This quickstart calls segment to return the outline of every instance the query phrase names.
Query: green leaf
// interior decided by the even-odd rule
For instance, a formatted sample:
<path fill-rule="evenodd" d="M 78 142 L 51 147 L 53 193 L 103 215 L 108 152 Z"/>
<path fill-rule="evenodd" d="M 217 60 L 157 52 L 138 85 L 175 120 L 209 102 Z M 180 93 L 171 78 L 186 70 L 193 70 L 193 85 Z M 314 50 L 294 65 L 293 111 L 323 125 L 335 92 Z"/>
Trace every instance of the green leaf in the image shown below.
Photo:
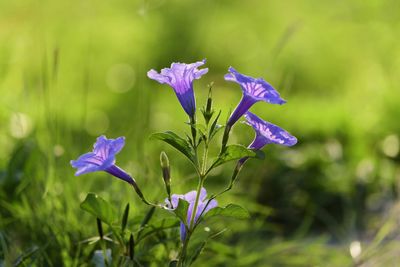
<path fill-rule="evenodd" d="M 129 213 L 129 209 L 130 207 L 128 202 L 127 204 L 124 211 L 121 224 L 122 232 L 125 230 L 127 224 Z"/>
<path fill-rule="evenodd" d="M 190 265 L 193 264 L 193 263 L 198 257 L 204 249 L 205 246 L 207 242 L 205 241 L 203 241 L 198 248 L 197 247 L 191 259 L 190 260 Z"/>
<path fill-rule="evenodd" d="M 245 219 L 250 217 L 249 213 L 247 210 L 240 206 L 235 204 L 230 204 L 225 207 L 217 207 L 210 210 L 205 214 L 204 218 L 208 218 L 216 216 L 220 216 L 229 217 L 240 219 Z"/>
<path fill-rule="evenodd" d="M 227 146 L 225 151 L 221 154 L 215 162 L 214 161 L 213 167 L 215 167 L 230 161 L 234 160 L 238 160 L 242 158 L 249 157 L 253 158 L 258 156 L 256 152 L 241 145 L 229 145 L 231 146 Z"/>
<path fill-rule="evenodd" d="M 256 155 L 255 158 L 263 160 L 264 158 L 265 160 L 265 153 L 263 151 L 259 150 L 254 151 L 253 149 L 254 153 L 255 151 Z"/>
<path fill-rule="evenodd" d="M 33 246 L 33 247 L 24 252 L 23 254 L 17 257 L 17 258 L 12 265 L 13 266 L 17 267 L 18 266 L 26 266 L 26 260 L 30 258 L 33 258 L 38 251 L 39 253 L 40 248 L 36 246 Z M 0 266 L 4 266 L 2 265 L 0 265 Z"/>
<path fill-rule="evenodd" d="M 179 226 L 179 221 L 175 218 L 165 218 L 165 219 L 154 221 L 151 225 L 147 225 L 142 228 L 138 234 L 137 242 L 154 233 L 161 232 L 159 231 L 163 231 L 166 229 L 173 228 Z"/>
<path fill-rule="evenodd" d="M 224 128 L 221 125 L 217 124 L 219 118 L 221 114 L 221 109 L 218 114 L 214 120 L 210 128 L 209 135 L 209 139 L 212 139 L 218 131 L 222 128 Z"/>
<path fill-rule="evenodd" d="M 179 199 L 178 205 L 173 211 L 178 218 L 186 225 L 187 219 L 187 213 L 189 205 L 190 204 L 186 201 L 182 199 Z"/>
<path fill-rule="evenodd" d="M 179 151 L 183 153 L 188 159 L 194 163 L 196 162 L 194 150 L 188 141 L 182 138 L 176 134 L 170 131 L 165 131 L 167 132 L 159 133 L 155 133 L 150 136 L 150 140 L 155 139 L 163 141 L 169 144 Z"/>
<path fill-rule="evenodd" d="M 86 197 L 86 199 L 81 203 L 80 208 L 90 213 L 94 216 L 98 218 L 109 225 L 111 225 L 113 221 L 114 221 L 116 217 L 115 215 L 115 211 L 113 208 L 107 201 L 93 193 L 89 193 Z"/>
<path fill-rule="evenodd" d="M 146 214 L 142 221 L 140 225 L 141 228 L 145 226 L 147 223 L 148 225 L 148 223 L 152 217 L 155 211 L 155 207 L 153 205 Z"/>

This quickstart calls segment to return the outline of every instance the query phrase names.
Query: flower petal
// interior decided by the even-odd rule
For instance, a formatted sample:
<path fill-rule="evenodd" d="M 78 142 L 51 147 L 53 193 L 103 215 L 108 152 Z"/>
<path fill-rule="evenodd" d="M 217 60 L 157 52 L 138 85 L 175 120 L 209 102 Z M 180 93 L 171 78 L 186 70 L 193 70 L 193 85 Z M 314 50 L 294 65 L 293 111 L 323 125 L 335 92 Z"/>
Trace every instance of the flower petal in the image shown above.
<path fill-rule="evenodd" d="M 297 142 L 297 138 L 293 136 L 289 133 L 283 129 L 271 123 L 265 121 L 261 119 L 252 113 L 250 112 L 246 112 L 245 116 L 247 124 L 253 127 L 256 132 L 256 137 L 252 143 L 249 147 L 255 149 L 260 149 L 267 144 L 273 143 L 282 145 L 287 146 L 294 146 Z"/>
<path fill-rule="evenodd" d="M 172 63 L 170 68 L 163 68 L 158 74 L 154 69 L 150 70 L 147 74 L 148 77 L 161 83 L 165 83 L 171 86 L 174 90 L 182 106 L 187 114 L 191 117 L 193 117 L 196 109 L 195 100 L 193 89 L 193 83 L 194 79 L 199 79 L 203 75 L 208 72 L 208 69 L 199 69 L 197 68 L 205 64 L 205 60 L 189 64 L 181 63 Z"/>
<path fill-rule="evenodd" d="M 229 68 L 229 73 L 225 75 L 225 80 L 234 82 L 238 83 L 241 87 L 244 93 L 245 94 L 253 98 L 257 101 L 263 101 L 274 104 L 283 104 L 287 102 L 281 98 L 279 93 L 267 82 L 261 78 L 255 78 L 248 76 L 242 74 L 238 72 L 232 67 Z"/>
<path fill-rule="evenodd" d="M 97 140 L 93 147 L 93 151 L 82 155 L 76 160 L 72 160 L 71 163 L 72 167 L 77 168 L 77 171 L 75 175 L 79 175 L 91 172 L 100 171 L 104 171 L 111 166 L 115 164 L 115 155 L 120 152 L 124 145 L 125 141 L 125 137 L 120 137 L 116 139 L 108 139 L 104 136 L 99 136 Z"/>

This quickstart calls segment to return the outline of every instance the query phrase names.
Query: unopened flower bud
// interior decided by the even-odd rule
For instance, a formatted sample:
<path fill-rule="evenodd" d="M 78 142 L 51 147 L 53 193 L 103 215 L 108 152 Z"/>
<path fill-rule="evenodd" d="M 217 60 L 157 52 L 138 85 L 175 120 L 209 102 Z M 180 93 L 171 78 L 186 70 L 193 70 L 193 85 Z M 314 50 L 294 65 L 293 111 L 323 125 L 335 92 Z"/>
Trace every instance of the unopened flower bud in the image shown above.
<path fill-rule="evenodd" d="M 209 91 L 207 100 L 205 108 L 203 111 L 203 115 L 207 124 L 208 124 L 214 112 L 212 109 L 212 88 L 213 84 L 212 82 L 209 86 Z"/>
<path fill-rule="evenodd" d="M 160 161 L 162 172 L 164 182 L 168 196 L 170 196 L 171 191 L 170 190 L 171 181 L 170 172 L 170 167 L 169 160 L 165 152 L 163 150 L 160 155 Z"/>

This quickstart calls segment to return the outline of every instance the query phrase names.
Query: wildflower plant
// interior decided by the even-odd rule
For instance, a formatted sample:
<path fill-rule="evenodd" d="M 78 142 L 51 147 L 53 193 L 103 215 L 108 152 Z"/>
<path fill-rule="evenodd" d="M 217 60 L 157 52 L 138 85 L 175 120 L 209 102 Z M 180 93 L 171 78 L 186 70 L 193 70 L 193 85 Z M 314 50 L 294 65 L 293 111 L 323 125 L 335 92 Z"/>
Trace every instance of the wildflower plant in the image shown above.
<path fill-rule="evenodd" d="M 108 265 L 146 266 L 156 259 L 146 259 L 146 252 L 135 253 L 140 242 L 150 235 L 163 236 L 174 229 L 179 229 L 179 237 L 175 254 L 168 251 L 165 261 L 159 264 L 166 266 L 189 266 L 195 261 L 205 246 L 205 242 L 200 243 L 198 248 L 189 250 L 192 236 L 199 225 L 212 216 L 227 216 L 246 219 L 249 215 L 245 209 L 233 203 L 223 207 L 218 205 L 217 198 L 231 189 L 246 161 L 252 158 L 263 158 L 264 154 L 261 150 L 266 144 L 277 144 L 291 147 L 297 143 L 297 139 L 286 131 L 275 125 L 265 121 L 248 111 L 258 101 L 274 104 L 282 104 L 286 102 L 272 86 L 261 78 L 254 78 L 242 74 L 231 67 L 225 76 L 225 80 L 238 83 L 243 90 L 243 97 L 230 116 L 225 125 L 220 124 L 221 111 L 214 112 L 212 94 L 212 85 L 209 86 L 209 92 L 206 104 L 200 109 L 204 123 L 198 123 L 196 117 L 200 115 L 197 111 L 193 85 L 194 81 L 208 72 L 208 68 L 198 69 L 205 64 L 205 60 L 191 64 L 172 63 L 171 67 L 162 69 L 160 73 L 151 69 L 147 74 L 149 78 L 172 87 L 182 107 L 188 116 L 188 122 L 191 134 L 183 137 L 171 131 L 152 134 L 151 139 L 164 141 L 182 153 L 190 162 L 198 176 L 197 188 L 185 194 L 172 194 L 170 164 L 166 152 L 161 152 L 160 161 L 165 190 L 165 198 L 151 202 L 145 198 L 136 180 L 124 170 L 116 165 L 115 155 L 123 148 L 125 141 L 124 137 L 109 139 L 101 135 L 95 143 L 93 151 L 80 156 L 77 160 L 71 160 L 71 166 L 77 169 L 76 176 L 98 171 L 104 171 L 128 183 L 140 198 L 150 209 L 137 230 L 127 229 L 127 224 L 129 213 L 129 203 L 126 207 L 119 225 L 115 223 L 115 213 L 113 207 L 103 199 L 92 193 L 88 195 L 81 205 L 83 209 L 96 216 L 99 237 L 90 240 L 90 242 L 99 242 L 101 249 L 95 252 L 93 261 L 99 260 Z M 212 169 L 231 161 L 237 162 L 225 189 L 207 196 L 205 182 Z M 247 123 L 255 130 L 255 139 L 247 146 L 236 144 L 228 144 L 232 128 L 243 114 Z M 156 209 L 167 211 L 172 217 L 170 221 L 163 220 L 162 225 L 150 224 Z M 221 136 L 216 133 L 225 127 L 220 144 L 219 153 L 210 160 L 209 150 L 212 140 Z M 106 235 L 103 230 L 103 222 L 112 230 Z"/>

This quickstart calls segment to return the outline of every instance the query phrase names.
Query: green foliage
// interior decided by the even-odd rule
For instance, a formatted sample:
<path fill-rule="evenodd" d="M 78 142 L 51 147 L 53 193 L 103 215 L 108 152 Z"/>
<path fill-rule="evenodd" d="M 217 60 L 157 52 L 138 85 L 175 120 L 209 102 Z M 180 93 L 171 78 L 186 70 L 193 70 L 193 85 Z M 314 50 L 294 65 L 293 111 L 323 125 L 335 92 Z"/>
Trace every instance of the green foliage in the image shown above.
<path fill-rule="evenodd" d="M 225 151 L 221 154 L 213 164 L 214 165 L 211 166 L 216 167 L 230 161 L 237 160 L 248 157 L 250 158 L 254 158 L 262 154 L 262 152 L 256 153 L 256 152 L 241 145 L 230 145 L 228 146 L 227 146 Z"/>
<path fill-rule="evenodd" d="M 225 207 L 217 207 L 213 209 L 206 213 L 204 217 L 205 219 L 210 218 L 216 216 L 222 216 L 235 218 L 240 219 L 246 219 L 250 217 L 250 215 L 248 211 L 242 207 L 236 204 L 230 204 Z"/>
<path fill-rule="evenodd" d="M 185 226 L 187 226 L 187 212 L 189 207 L 189 203 L 187 201 L 180 199 L 178 201 L 178 205 L 173 211 L 176 216 L 183 222 L 184 222 Z"/>
<path fill-rule="evenodd" d="M 87 237 L 97 235 L 93 215 L 79 210 L 79 205 L 88 192 L 94 191 L 109 201 L 119 219 L 123 216 L 121 203 L 131 202 L 126 231 L 137 234 L 148 209 L 141 206 L 126 185 L 102 174 L 94 174 L 90 177 L 74 177 L 68 162 L 89 147 L 96 136 L 102 134 L 113 136 L 126 135 L 128 153 L 118 156 L 152 200 L 162 201 L 165 196 L 157 186 L 160 176 L 157 166 L 158 142 L 147 142 L 147 135 L 159 129 L 180 129 L 185 113 L 176 109 L 177 102 L 172 92 L 147 80 L 145 73 L 150 68 L 160 69 L 173 61 L 190 62 L 206 57 L 215 68 L 195 85 L 197 104 L 207 98 L 206 84 L 215 81 L 213 95 L 221 109 L 220 124 L 239 100 L 240 92 L 229 87 L 222 77 L 230 64 L 245 73 L 265 78 L 291 103 L 282 107 L 255 105 L 252 109 L 266 119 L 283 126 L 299 138 L 299 145 L 289 151 L 270 146 L 265 149 L 268 161 L 247 163 L 231 196 L 224 196 L 220 203 L 245 202 L 252 216 L 251 222 L 230 220 L 228 231 L 209 241 L 194 266 L 347 266 L 358 264 L 377 266 L 395 266 L 398 262 L 398 228 L 394 220 L 386 221 L 387 213 L 400 214 L 391 206 L 398 202 L 398 180 L 400 123 L 399 80 L 398 1 L 291 1 L 235 1 L 205 0 L 200 6 L 197 1 L 101 1 L 94 3 L 73 0 L 67 3 L 45 0 L 39 5 L 31 1 L 0 1 L 0 25 L 6 25 L 0 33 L 0 146 L 0 230 L 1 236 L 0 265 L 9 266 L 23 258 L 22 266 L 89 266 L 94 250 L 100 250 L 98 243 L 79 243 Z M 154 219 L 142 229 L 143 239 L 136 246 L 135 257 L 145 262 L 144 266 L 165 265 L 172 260 L 162 257 L 165 243 L 172 252 L 178 248 L 164 240 L 177 238 L 178 219 Z M 172 152 L 170 156 L 174 190 L 183 192 L 190 188 L 177 181 L 193 181 L 193 171 Z M 216 169 L 207 179 L 207 185 L 215 193 L 228 182 L 230 173 Z M 253 136 L 244 126 L 237 125 L 237 131 L 231 139 L 246 146 Z M 348 251 L 351 239 L 361 239 L 362 255 L 354 262 Z M 224 217 L 220 223 L 209 227 L 213 230 L 224 230 Z M 141 255 L 143 251 L 149 252 L 149 259 Z M 216 121 L 214 129 L 222 129 Z M 212 132 L 219 138 L 220 130 Z M 162 237 L 163 230 L 170 233 Z"/>
<path fill-rule="evenodd" d="M 155 133 L 150 136 L 150 139 L 156 139 L 161 140 L 169 144 L 186 156 L 191 162 L 195 164 L 196 162 L 196 157 L 194 151 L 192 147 L 188 141 L 180 137 L 176 134 L 170 131 L 167 131 L 163 133 Z"/>
<path fill-rule="evenodd" d="M 110 225 L 113 223 L 116 217 L 116 214 L 112 205 L 110 205 L 107 201 L 93 193 L 89 193 L 81 204 L 81 208 L 86 211 L 90 213 L 94 216 L 98 218 L 102 221 Z"/>

